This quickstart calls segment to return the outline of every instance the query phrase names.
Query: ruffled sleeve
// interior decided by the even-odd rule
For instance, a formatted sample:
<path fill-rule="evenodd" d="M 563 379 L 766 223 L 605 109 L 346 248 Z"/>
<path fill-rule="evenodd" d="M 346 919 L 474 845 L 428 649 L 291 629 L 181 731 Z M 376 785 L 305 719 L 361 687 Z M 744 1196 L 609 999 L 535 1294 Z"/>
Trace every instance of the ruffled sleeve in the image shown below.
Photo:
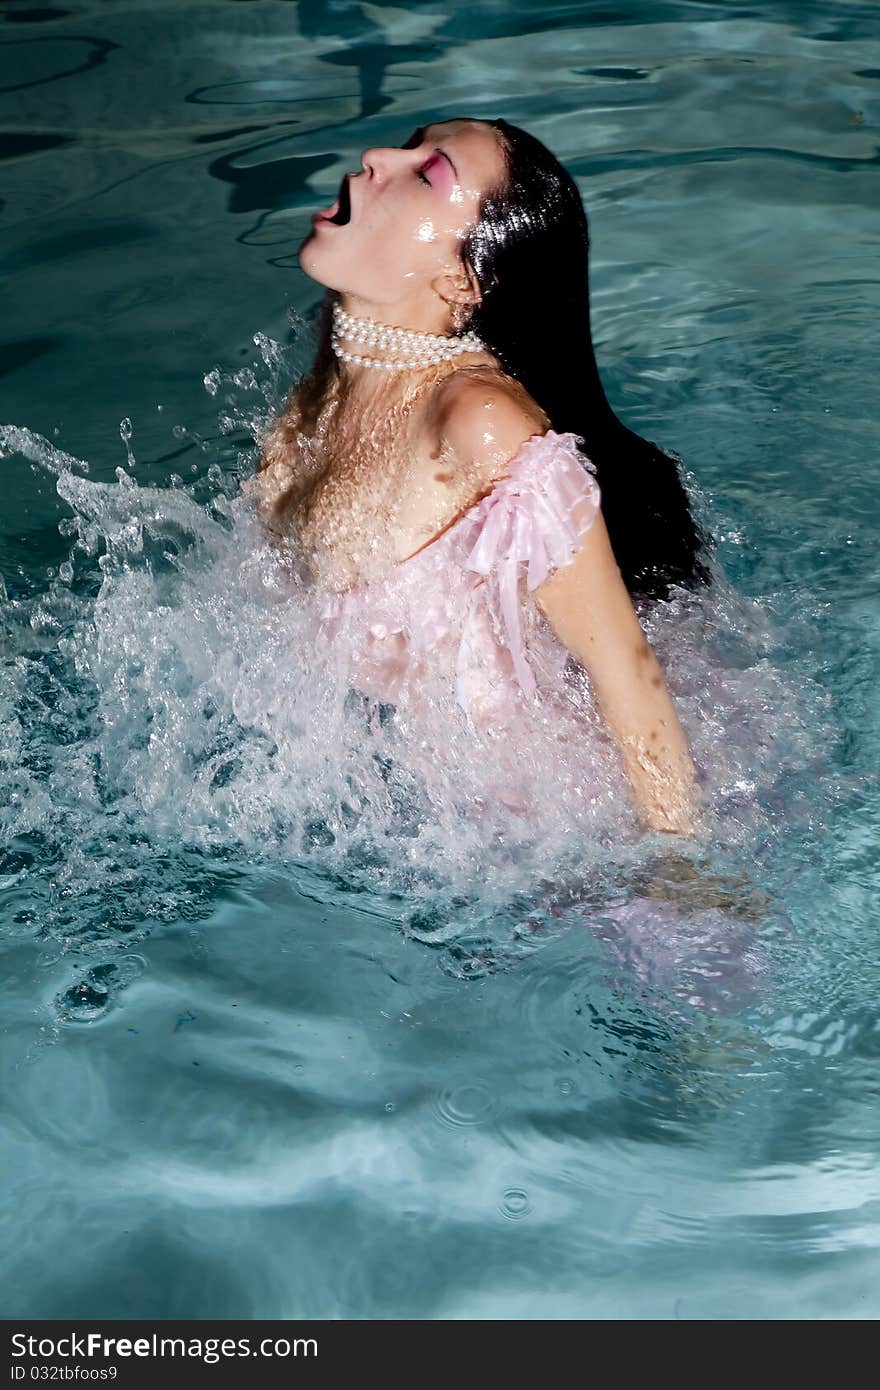
<path fill-rule="evenodd" d="M 496 596 L 498 613 L 520 688 L 530 696 L 537 686 L 527 659 L 522 634 L 520 603 L 520 579 L 524 575 L 529 594 L 572 559 L 600 509 L 600 490 L 594 475 L 595 467 L 577 447 L 583 442 L 576 434 L 550 431 L 530 437 L 510 463 L 509 472 L 472 511 L 463 567 L 484 577 Z"/>

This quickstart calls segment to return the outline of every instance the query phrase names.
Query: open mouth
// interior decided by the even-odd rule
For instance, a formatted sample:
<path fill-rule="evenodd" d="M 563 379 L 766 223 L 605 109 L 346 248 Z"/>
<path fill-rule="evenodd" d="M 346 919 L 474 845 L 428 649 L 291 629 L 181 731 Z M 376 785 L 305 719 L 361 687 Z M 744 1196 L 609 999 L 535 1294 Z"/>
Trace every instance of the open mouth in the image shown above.
<path fill-rule="evenodd" d="M 316 215 L 320 220 L 330 222 L 336 226 L 346 225 L 351 219 L 351 202 L 349 188 L 349 178 L 347 174 L 342 180 L 338 197 L 335 203 L 327 210 Z"/>

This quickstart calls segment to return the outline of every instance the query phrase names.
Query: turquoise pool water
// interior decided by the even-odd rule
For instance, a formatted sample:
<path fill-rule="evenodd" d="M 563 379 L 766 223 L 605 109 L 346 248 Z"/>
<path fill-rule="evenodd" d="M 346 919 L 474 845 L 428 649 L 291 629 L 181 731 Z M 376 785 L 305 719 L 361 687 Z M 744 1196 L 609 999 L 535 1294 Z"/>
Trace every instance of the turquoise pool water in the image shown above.
<path fill-rule="evenodd" d="M 877 922 L 877 352 L 878 6 L 859 3 L 412 4 L 240 3 L 34 6 L 25 0 L 2 9 L 0 512 L 0 945 L 3 957 L 2 1298 L 4 1317 L 867 1318 L 880 1315 L 880 1114 Z M 657 615 L 652 626 L 713 794 L 713 840 L 674 863 L 619 824 L 572 844 L 554 823 L 469 840 L 451 814 L 417 833 L 402 790 L 380 776 L 353 718 L 328 731 L 310 672 L 287 669 L 295 617 L 280 599 L 236 489 L 253 464 L 252 430 L 304 362 L 314 287 L 296 268 L 296 245 L 364 145 L 398 141 L 423 121 L 460 113 L 504 116 L 541 136 L 577 176 L 592 223 L 594 331 L 606 392 L 626 423 L 682 454 L 725 573 L 713 598 Z"/>

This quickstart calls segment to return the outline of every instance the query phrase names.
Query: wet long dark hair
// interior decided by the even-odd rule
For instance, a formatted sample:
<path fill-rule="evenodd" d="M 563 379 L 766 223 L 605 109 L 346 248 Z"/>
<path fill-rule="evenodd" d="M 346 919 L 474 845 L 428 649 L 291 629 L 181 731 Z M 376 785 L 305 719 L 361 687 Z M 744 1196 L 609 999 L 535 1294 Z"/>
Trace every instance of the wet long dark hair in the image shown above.
<path fill-rule="evenodd" d="M 594 465 L 602 496 L 602 509 L 615 557 L 627 588 L 633 597 L 667 599 L 672 585 L 693 588 L 711 578 L 705 561 L 710 542 L 694 518 L 676 458 L 626 427 L 612 411 L 600 381 L 591 335 L 588 274 L 589 224 L 576 183 L 552 153 L 531 134 L 501 119 L 486 121 L 497 133 L 507 163 L 504 184 L 483 197 L 480 216 L 463 243 L 462 256 L 474 272 L 482 297 L 464 328 L 473 328 L 508 373 L 517 379 L 545 412 L 556 432 L 573 432 L 584 440 L 584 452 Z M 304 420 L 315 413 L 337 362 L 329 347 L 330 296 L 324 305 L 319 350 L 312 370 L 299 386 L 297 401 Z"/>

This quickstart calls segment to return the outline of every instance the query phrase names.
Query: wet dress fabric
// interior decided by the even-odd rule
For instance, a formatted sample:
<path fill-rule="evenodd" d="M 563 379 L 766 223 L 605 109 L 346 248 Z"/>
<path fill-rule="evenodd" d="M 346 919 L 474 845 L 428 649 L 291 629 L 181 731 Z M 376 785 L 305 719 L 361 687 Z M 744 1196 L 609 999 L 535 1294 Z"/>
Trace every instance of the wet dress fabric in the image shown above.
<path fill-rule="evenodd" d="M 302 580 L 297 595 L 309 615 L 305 645 L 294 657 L 326 677 L 332 691 L 353 693 L 369 707 L 394 712 L 395 758 L 416 769 L 439 806 L 451 793 L 459 806 L 496 803 L 529 816 L 550 810 L 562 823 L 601 815 L 601 803 L 622 793 L 620 763 L 594 706 L 587 677 L 556 637 L 535 598 L 535 591 L 575 557 L 600 510 L 600 489 L 578 435 L 549 428 L 526 439 L 511 459 L 499 459 L 488 487 L 484 469 L 439 452 L 428 469 L 418 464 L 417 405 L 447 372 L 443 367 L 371 412 L 343 411 L 331 385 L 313 428 L 303 431 L 296 409 L 281 417 L 267 440 L 261 484 L 264 517 L 294 557 Z M 456 367 L 454 371 L 497 385 L 496 369 Z M 391 540 L 412 537 L 417 548 L 393 556 Z M 507 378 L 512 393 L 523 389 Z"/>
<path fill-rule="evenodd" d="M 529 596 L 575 555 L 600 508 L 599 486 L 574 434 L 549 431 L 527 439 L 490 492 L 443 532 L 380 579 L 324 595 L 319 602 L 319 644 L 349 666 L 350 682 L 377 700 L 420 708 L 446 688 L 473 729 L 485 728 L 496 721 L 505 723 L 559 682 L 568 655 Z"/>

